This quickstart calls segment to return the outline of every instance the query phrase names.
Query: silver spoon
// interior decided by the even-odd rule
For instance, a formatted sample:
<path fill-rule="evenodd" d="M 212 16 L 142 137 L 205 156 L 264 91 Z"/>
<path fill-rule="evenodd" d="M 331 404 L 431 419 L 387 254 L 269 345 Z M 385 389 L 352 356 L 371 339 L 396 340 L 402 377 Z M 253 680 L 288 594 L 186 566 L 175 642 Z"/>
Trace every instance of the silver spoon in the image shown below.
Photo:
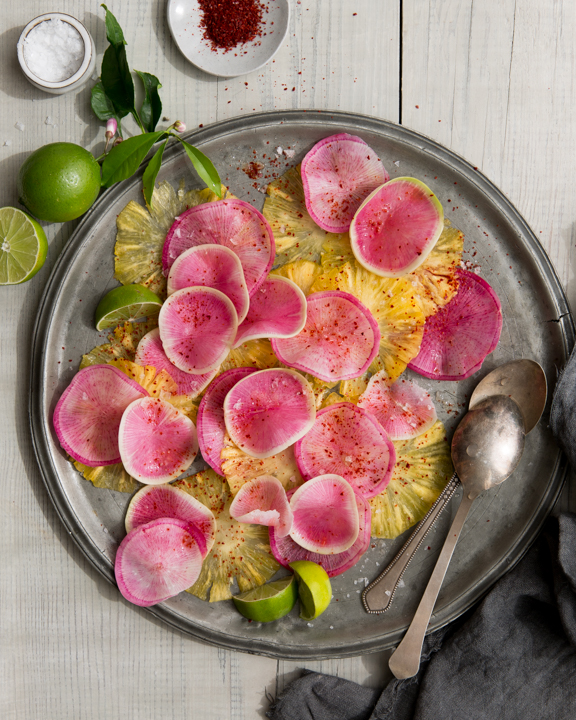
<path fill-rule="evenodd" d="M 521 457 L 524 446 L 524 421 L 518 405 L 507 396 L 499 395 L 483 399 L 465 415 L 457 428 L 452 441 L 452 456 L 455 468 L 464 488 L 462 500 L 423 596 L 405 636 L 389 660 L 389 666 L 395 677 L 402 679 L 414 676 L 419 668 L 422 645 L 433 609 L 456 544 L 465 521 L 474 500 L 483 492 L 503 482 L 515 469 Z"/>
<path fill-rule="evenodd" d="M 524 421 L 526 435 L 537 425 L 545 407 L 547 398 L 547 383 L 545 374 L 542 368 L 537 362 L 527 359 L 520 359 L 503 364 L 490 372 L 476 387 L 472 394 L 468 409 L 472 409 L 482 400 L 493 395 L 504 395 L 512 398 L 519 405 Z M 455 472 L 444 490 L 396 555 L 381 574 L 365 588 L 362 594 L 362 600 L 365 610 L 369 613 L 376 614 L 384 612 L 390 608 L 401 579 L 412 558 L 461 483 Z"/>

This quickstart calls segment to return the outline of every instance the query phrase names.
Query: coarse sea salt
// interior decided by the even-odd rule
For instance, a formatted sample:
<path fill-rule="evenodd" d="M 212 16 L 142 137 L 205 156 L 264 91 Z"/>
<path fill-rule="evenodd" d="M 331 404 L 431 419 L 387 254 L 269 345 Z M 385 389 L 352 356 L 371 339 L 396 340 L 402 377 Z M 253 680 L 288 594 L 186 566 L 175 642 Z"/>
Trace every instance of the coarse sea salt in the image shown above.
<path fill-rule="evenodd" d="M 73 76 L 79 69 L 82 64 L 85 52 L 84 43 L 80 34 L 72 25 L 59 19 L 50 19 L 42 22 L 35 26 L 26 36 L 23 49 L 25 62 L 31 72 L 44 82 L 61 82 Z"/>

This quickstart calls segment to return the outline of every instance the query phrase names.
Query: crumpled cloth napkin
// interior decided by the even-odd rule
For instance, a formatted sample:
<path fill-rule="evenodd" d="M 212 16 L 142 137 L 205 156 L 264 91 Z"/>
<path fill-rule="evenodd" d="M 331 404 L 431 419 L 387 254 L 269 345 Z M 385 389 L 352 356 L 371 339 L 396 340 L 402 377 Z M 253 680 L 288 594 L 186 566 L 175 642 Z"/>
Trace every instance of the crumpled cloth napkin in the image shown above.
<path fill-rule="evenodd" d="M 411 679 L 390 681 L 383 691 L 363 687 L 353 682 L 330 676 L 306 671 L 274 702 L 266 716 L 274 720 L 576 720 L 576 514 L 565 513 L 557 517 L 549 517 L 539 537 L 520 563 L 498 582 L 480 604 L 453 623 L 426 637 L 419 674 Z M 557 384 L 551 411 L 551 428 L 558 442 L 576 470 L 576 354 L 573 354 Z"/>

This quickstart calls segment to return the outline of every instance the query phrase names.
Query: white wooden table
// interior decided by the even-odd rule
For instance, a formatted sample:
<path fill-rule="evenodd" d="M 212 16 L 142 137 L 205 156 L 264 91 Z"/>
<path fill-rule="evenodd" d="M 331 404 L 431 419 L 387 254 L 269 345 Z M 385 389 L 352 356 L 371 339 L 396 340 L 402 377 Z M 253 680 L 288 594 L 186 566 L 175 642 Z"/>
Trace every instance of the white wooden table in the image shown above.
<path fill-rule="evenodd" d="M 310 108 L 352 111 L 399 122 L 434 139 L 468 159 L 500 187 L 523 214 L 551 257 L 571 304 L 575 308 L 576 284 L 572 264 L 576 242 L 574 198 L 576 171 L 573 119 L 576 108 L 576 4 L 569 0 L 543 3 L 539 0 L 335 0 L 293 0 L 289 35 L 273 62 L 258 72 L 234 79 L 218 79 L 205 75 L 184 60 L 170 37 L 165 17 L 165 0 L 110 0 L 108 4 L 124 28 L 131 67 L 151 72 L 160 77 L 165 116 L 186 122 L 188 128 L 260 110 Z M 250 719 L 264 716 L 269 696 L 278 693 L 304 667 L 338 675 L 377 687 L 388 677 L 384 653 L 350 659 L 315 662 L 278 661 L 215 648 L 193 640 L 155 621 L 148 613 L 126 603 L 85 560 L 61 524 L 46 494 L 31 446 L 27 410 L 29 348 L 36 307 L 53 264 L 74 228 L 74 223 L 45 226 L 51 247 L 45 267 L 30 284 L 1 289 L 0 456 L 2 460 L 0 542 L 0 716 L 5 720 L 57 720 Z M 105 130 L 90 112 L 90 86 L 75 94 L 55 98 L 31 87 L 20 72 L 15 44 L 24 25 L 38 14 L 55 10 L 72 13 L 89 28 L 100 56 L 106 47 L 103 10 L 91 0 L 30 0 L 3 3 L 0 53 L 0 206 L 17 205 L 16 175 L 27 153 L 50 141 L 76 142 L 100 154 Z M 562 505 L 574 507 L 573 482 L 563 495 Z"/>

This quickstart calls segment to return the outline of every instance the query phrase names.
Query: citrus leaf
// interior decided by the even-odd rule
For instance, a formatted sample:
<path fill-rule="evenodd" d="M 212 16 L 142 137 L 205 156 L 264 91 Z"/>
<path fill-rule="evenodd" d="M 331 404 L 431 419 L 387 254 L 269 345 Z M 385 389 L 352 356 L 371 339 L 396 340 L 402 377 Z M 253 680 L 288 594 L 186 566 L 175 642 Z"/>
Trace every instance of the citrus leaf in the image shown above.
<path fill-rule="evenodd" d="M 134 100 L 134 84 L 128 64 L 124 45 L 109 45 L 104 54 L 101 71 L 101 80 L 105 93 L 111 101 L 119 117 L 124 117 L 130 113 L 135 113 Z"/>
<path fill-rule="evenodd" d="M 102 179 L 101 183 L 103 187 L 109 187 L 113 184 L 131 177 L 136 171 L 154 144 L 166 135 L 162 130 L 154 133 L 145 133 L 125 140 L 120 144 L 112 148 L 104 160 L 102 166 Z"/>
<path fill-rule="evenodd" d="M 145 129 L 149 132 L 154 132 L 162 113 L 162 105 L 159 93 L 159 90 L 162 86 L 158 78 L 151 74 L 136 70 L 136 72 L 144 84 L 145 96 L 139 114 L 142 123 Z"/>
<path fill-rule="evenodd" d="M 110 12 L 105 4 L 100 5 L 106 10 L 106 16 L 105 20 L 107 39 L 111 45 L 125 45 L 126 43 L 122 30 L 114 15 Z"/>
<path fill-rule="evenodd" d="M 220 178 L 218 173 L 211 160 L 195 147 L 178 137 L 193 165 L 199 176 L 220 199 L 222 195 Z"/>
<path fill-rule="evenodd" d="M 162 144 L 149 162 L 143 176 L 143 189 L 145 201 L 148 207 L 151 207 L 152 197 L 156 178 L 161 166 L 163 153 L 168 140 L 165 140 L 163 144 Z"/>

